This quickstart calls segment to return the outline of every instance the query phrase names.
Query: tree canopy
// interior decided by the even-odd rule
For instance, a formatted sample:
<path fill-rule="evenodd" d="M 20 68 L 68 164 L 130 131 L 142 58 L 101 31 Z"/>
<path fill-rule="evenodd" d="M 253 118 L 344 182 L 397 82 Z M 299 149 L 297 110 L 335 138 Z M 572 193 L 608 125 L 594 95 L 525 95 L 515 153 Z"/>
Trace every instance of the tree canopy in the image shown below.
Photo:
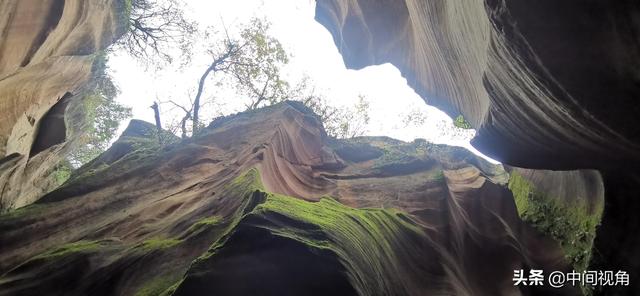
<path fill-rule="evenodd" d="M 206 41 L 200 53 L 193 49 L 191 54 L 200 54 L 208 56 L 209 62 L 199 78 L 195 93 L 188 95 L 189 103 L 169 99 L 162 102 L 173 109 L 182 111 L 184 115 L 167 119 L 171 122 L 166 125 L 170 130 L 179 131 L 183 138 L 194 134 L 203 126 L 201 107 L 208 103 L 204 98 L 205 91 L 213 92 L 231 89 L 236 93 L 236 98 L 244 102 L 245 110 L 250 110 L 284 101 L 288 99 L 301 101 L 317 113 L 326 126 L 329 135 L 337 137 L 352 137 L 362 135 L 369 120 L 368 113 L 368 105 L 364 97 L 359 98 L 359 102 L 351 108 L 340 108 L 329 105 L 324 97 L 317 93 L 310 79 L 305 76 L 296 83 L 292 84 L 283 77 L 282 71 L 289 61 L 289 55 L 280 42 L 270 34 L 270 23 L 261 18 L 252 18 L 249 22 L 236 28 L 217 30 L 209 29 L 200 33 L 202 39 Z M 205 110 L 209 115 L 212 110 Z"/>
<path fill-rule="evenodd" d="M 115 135 L 121 122 L 126 119 L 131 117 L 131 109 L 115 101 L 119 91 L 107 71 L 107 61 L 106 52 L 96 56 L 93 66 L 92 73 L 92 77 L 86 91 L 81 99 L 83 119 L 84 122 L 80 137 L 74 148 L 67 158 L 72 167 L 78 167 L 88 162 L 107 149 Z"/>
<path fill-rule="evenodd" d="M 163 63 L 171 63 L 173 60 L 172 56 L 176 50 L 184 53 L 188 52 L 192 42 L 192 36 L 197 30 L 196 24 L 185 17 L 183 9 L 184 3 L 179 0 L 127 0 L 126 16 L 125 25 L 128 31 L 116 42 L 118 46 L 140 61 L 148 65 L 159 65 Z"/>

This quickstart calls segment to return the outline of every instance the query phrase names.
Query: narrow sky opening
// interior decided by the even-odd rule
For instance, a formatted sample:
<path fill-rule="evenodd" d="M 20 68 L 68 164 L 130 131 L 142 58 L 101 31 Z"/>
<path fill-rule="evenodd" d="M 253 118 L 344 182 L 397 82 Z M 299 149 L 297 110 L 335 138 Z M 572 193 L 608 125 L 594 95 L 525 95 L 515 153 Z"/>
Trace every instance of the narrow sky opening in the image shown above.
<path fill-rule="evenodd" d="M 347 70 L 330 34 L 325 28 L 314 20 L 315 1 L 286 0 L 270 1 L 251 0 L 233 1 L 190 0 L 184 12 L 199 23 L 201 27 L 211 26 L 215 28 L 233 28 L 248 21 L 253 17 L 264 18 L 271 23 L 271 35 L 278 39 L 292 56 L 289 63 L 283 70 L 285 77 L 299 80 L 303 75 L 307 75 L 333 106 L 350 106 L 356 103 L 359 95 L 365 95 L 370 106 L 370 121 L 365 135 L 374 136 L 386 136 L 406 141 L 422 138 L 434 143 L 462 146 L 492 162 L 497 162 L 483 155 L 473 148 L 469 142 L 476 131 L 457 129 L 448 115 L 433 107 L 429 106 L 409 87 L 397 68 L 389 64 L 368 67 L 359 71 Z M 115 51 L 111 56 L 109 63 L 110 71 L 121 92 L 118 98 L 120 102 L 131 107 L 135 118 L 153 122 L 153 111 L 149 108 L 155 100 L 172 100 L 188 104 L 191 90 L 197 86 L 198 79 L 206 67 L 208 59 L 196 60 L 187 68 L 178 70 L 170 67 L 159 71 L 145 68 L 124 52 Z M 244 105 L 231 94 L 209 86 L 204 96 L 215 97 L 216 104 L 202 107 L 201 112 L 213 117 L 243 111 Z M 408 117 L 420 119 L 406 123 Z"/>

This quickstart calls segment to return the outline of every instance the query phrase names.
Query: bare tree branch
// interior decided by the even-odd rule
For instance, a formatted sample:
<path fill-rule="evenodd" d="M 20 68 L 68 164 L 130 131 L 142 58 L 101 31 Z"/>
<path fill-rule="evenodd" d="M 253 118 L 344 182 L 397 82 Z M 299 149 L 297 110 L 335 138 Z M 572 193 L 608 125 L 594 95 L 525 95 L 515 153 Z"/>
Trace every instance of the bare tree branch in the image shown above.
<path fill-rule="evenodd" d="M 124 49 L 135 58 L 148 65 L 158 65 L 157 59 L 163 62 L 172 62 L 172 51 L 176 44 L 182 44 L 180 47 L 185 55 L 190 47 L 182 43 L 189 43 L 193 41 L 190 37 L 196 32 L 196 27 L 194 23 L 186 19 L 181 8 L 180 0 L 131 0 L 131 7 L 127 22 L 128 27 L 128 32 L 118 41 L 117 45 Z"/>

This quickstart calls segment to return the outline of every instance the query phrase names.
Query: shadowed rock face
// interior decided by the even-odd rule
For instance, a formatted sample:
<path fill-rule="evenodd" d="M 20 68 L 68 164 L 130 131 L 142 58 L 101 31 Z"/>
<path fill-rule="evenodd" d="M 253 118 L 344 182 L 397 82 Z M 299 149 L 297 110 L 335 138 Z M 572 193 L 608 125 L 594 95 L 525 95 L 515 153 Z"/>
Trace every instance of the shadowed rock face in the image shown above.
<path fill-rule="evenodd" d="M 640 163 L 640 127 L 638 120 L 640 89 L 640 4 L 636 1 L 592 1 L 581 3 L 547 0 L 540 1 L 458 0 L 445 1 L 415 0 L 390 1 L 382 0 L 317 0 L 316 19 L 330 31 L 347 67 L 357 69 L 370 65 L 390 63 L 398 67 L 410 86 L 429 104 L 440 108 L 453 117 L 462 114 L 478 132 L 472 143 L 478 150 L 509 165 L 531 169 L 553 170 L 568 169 L 600 169 L 605 176 L 603 183 L 590 177 L 591 171 L 559 173 L 526 170 L 525 178 L 559 194 L 562 203 L 576 198 L 566 194 L 585 184 L 595 192 L 604 190 L 607 194 L 604 215 L 595 246 L 601 256 L 593 267 L 609 270 L 628 270 L 631 274 L 633 287 L 640 273 L 640 243 L 632 237 L 639 231 L 636 198 L 639 184 L 636 171 Z M 638 289 L 634 287 L 603 288 L 602 294 L 625 294 Z M 588 194 L 582 197 L 587 204 L 598 203 Z"/>
<path fill-rule="evenodd" d="M 328 140 L 317 118 L 296 103 L 287 103 L 218 120 L 196 137 L 159 148 L 153 136 L 144 136 L 154 127 L 136 121 L 107 152 L 80 170 L 60 188 L 44 196 L 37 203 L 0 217 L 0 294 L 37 294 L 94 295 L 131 294 L 142 291 L 174 291 L 176 295 L 198 295 L 205 293 L 232 295 L 262 294 L 267 295 L 431 295 L 436 294 L 509 295 L 520 291 L 512 284 L 513 269 L 541 268 L 548 271 L 570 269 L 557 242 L 533 230 L 519 219 L 511 193 L 505 188 L 506 174 L 501 168 L 487 163 L 463 149 L 420 142 L 406 143 L 385 138 L 362 138 L 346 141 Z M 337 152 L 353 146 L 384 152 L 367 158 L 341 158 Z M 571 296 L 579 292 L 568 288 L 536 292 Z M 67 268 L 83 272 L 70 273 Z"/>
<path fill-rule="evenodd" d="M 514 166 L 544 169 L 607 168 L 636 167 L 640 164 L 640 131 L 637 116 L 640 106 L 635 102 L 640 93 L 640 20 L 640 5 L 635 1 L 593 1 L 579 5 L 554 1 L 500 1 L 464 0 L 442 1 L 414 0 L 393 1 L 377 0 L 350 0 L 346 1 L 318 0 L 315 18 L 330 30 L 347 66 L 356 69 L 375 64 L 390 63 L 398 67 L 408 82 L 427 103 L 443 110 L 453 117 L 461 114 L 479 131 L 472 144 L 483 153 Z"/>
<path fill-rule="evenodd" d="M 0 151 L 0 212 L 0 257 L 0 295 L 116 295 L 151 294 L 200 295 L 204 293 L 231 295 L 576 295 L 577 288 L 552 289 L 512 286 L 513 269 L 571 270 L 560 244 L 519 220 L 503 167 L 491 165 L 462 149 L 420 142 L 406 143 L 386 138 L 362 138 L 346 141 L 328 140 L 317 118 L 298 104 L 290 103 L 219 119 L 197 137 L 162 147 L 157 144 L 153 126 L 136 120 L 109 150 L 79 170 L 61 188 L 47 178 L 64 153 L 69 133 L 48 134 L 49 122 L 60 122 L 60 102 L 76 100 L 89 79 L 94 54 L 121 33 L 118 24 L 124 1 L 9 1 L 0 4 Z M 348 65 L 355 68 L 392 61 L 420 94 L 454 116 L 461 112 L 480 131 L 475 143 L 498 159 L 535 168 L 636 167 L 637 126 L 626 127 L 634 108 L 620 109 L 635 92 L 636 63 L 633 39 L 625 38 L 636 32 L 635 6 L 624 2 L 600 7 L 593 3 L 575 11 L 549 9 L 545 3 L 461 1 L 431 3 L 424 1 L 319 1 L 318 18 L 332 31 Z M 626 263 L 621 256 L 638 257 L 637 241 L 626 234 L 639 224 L 624 214 L 638 209 L 637 203 L 623 204 L 632 197 L 638 177 L 605 173 L 604 188 L 610 199 L 599 239 L 617 243 L 600 249 L 606 259 L 603 270 L 628 266 L 637 269 L 637 259 Z M 584 194 L 588 206 L 601 204 L 603 187 L 599 174 L 592 171 L 556 172 L 515 169 L 541 191 L 568 202 Z M 610 52 L 605 45 L 587 43 L 587 35 L 573 36 L 570 30 L 549 33 L 557 43 L 544 47 L 545 31 L 570 26 L 580 34 L 585 28 L 600 40 L 615 42 L 618 47 Z M 591 46 L 581 55 L 556 61 L 554 53 L 573 49 L 575 44 Z M 614 105 L 597 105 L 596 95 L 615 87 Z M 575 61 L 601 55 L 602 61 L 572 72 Z M 557 21 L 540 23 L 543 18 L 526 16 L 527 11 L 539 13 Z M 596 10 L 597 27 L 582 21 Z M 603 84 L 582 85 L 594 77 L 603 77 Z M 516 31 L 513 20 L 523 20 Z"/>
<path fill-rule="evenodd" d="M 71 127 L 65 125 L 65 119 L 72 124 L 81 124 L 72 118 L 65 118 L 67 107 L 82 99 L 83 90 L 91 76 L 94 54 L 110 45 L 123 31 L 122 21 L 125 1 L 110 0 L 106 1 L 62 0 L 39 1 L 35 0 L 6 0 L 0 4 L 0 156 L 12 155 L 12 161 L 0 163 L 0 213 L 29 204 L 58 185 L 52 178 L 53 169 L 64 156 L 68 145 L 73 139 L 67 139 Z"/>

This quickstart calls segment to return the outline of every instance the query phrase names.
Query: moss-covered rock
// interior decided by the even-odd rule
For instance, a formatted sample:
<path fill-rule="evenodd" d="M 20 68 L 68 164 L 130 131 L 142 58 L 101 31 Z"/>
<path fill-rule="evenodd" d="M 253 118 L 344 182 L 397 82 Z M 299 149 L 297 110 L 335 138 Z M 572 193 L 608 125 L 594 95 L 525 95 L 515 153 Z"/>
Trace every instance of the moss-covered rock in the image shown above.
<path fill-rule="evenodd" d="M 512 191 L 520 217 L 540 231 L 553 237 L 560 243 L 573 267 L 580 272 L 586 270 L 592 255 L 592 248 L 597 226 L 600 224 L 602 209 L 590 213 L 585 204 L 578 203 L 566 204 L 556 197 L 547 195 L 536 188 L 533 184 L 515 171 L 511 173 L 508 187 Z"/>
<path fill-rule="evenodd" d="M 171 296 L 175 289 L 180 282 L 175 279 L 171 277 L 158 277 L 151 280 L 144 285 L 137 291 L 136 290 L 135 296 Z"/>
<path fill-rule="evenodd" d="M 182 242 L 181 240 L 173 239 L 166 239 L 157 238 L 153 239 L 149 239 L 142 242 L 138 247 L 143 250 L 146 251 L 158 250 L 170 248 Z"/>
<path fill-rule="evenodd" d="M 176 295 L 184 295 L 197 291 L 218 292 L 227 295 L 238 295 L 252 291 L 248 286 L 258 289 L 265 295 L 271 295 L 271 285 L 266 283 L 244 283 L 244 287 L 233 287 L 237 282 L 227 282 L 220 280 L 229 277 L 238 280 L 246 276 L 269 277 L 261 267 L 244 270 L 234 265 L 248 257 L 258 256 L 263 260 L 270 262 L 280 256 L 268 250 L 275 248 L 299 262 L 281 262 L 273 272 L 283 275 L 292 273 L 315 273 L 300 278 L 296 286 L 280 290 L 294 289 L 298 293 L 318 293 L 312 287 L 314 281 L 327 284 L 328 288 L 342 287 L 340 291 L 350 291 L 363 295 L 406 295 L 409 288 L 398 277 L 397 271 L 412 267 L 410 256 L 418 246 L 406 243 L 425 239 L 425 233 L 410 217 L 399 211 L 391 209 L 356 209 L 344 206 L 328 196 L 317 202 L 310 202 L 282 195 L 264 192 L 256 170 L 252 170 L 232 182 L 238 188 L 250 189 L 245 193 L 249 202 L 245 212 L 224 237 L 212 245 L 209 251 L 194 262 L 183 283 L 176 291 Z M 318 271 L 305 271 L 298 263 L 319 264 L 315 257 L 321 258 L 325 267 L 313 266 Z M 322 268 L 334 270 L 330 273 L 323 273 Z M 257 261 L 258 266 L 266 262 Z"/>

